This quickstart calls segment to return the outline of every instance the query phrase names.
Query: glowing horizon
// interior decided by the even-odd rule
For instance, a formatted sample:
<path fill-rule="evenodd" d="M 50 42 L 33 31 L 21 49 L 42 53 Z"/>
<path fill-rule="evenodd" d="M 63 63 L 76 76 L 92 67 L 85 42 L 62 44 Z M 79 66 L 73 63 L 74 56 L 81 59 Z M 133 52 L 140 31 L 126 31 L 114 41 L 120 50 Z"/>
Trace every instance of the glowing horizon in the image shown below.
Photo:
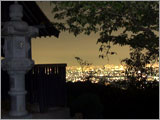
<path fill-rule="evenodd" d="M 32 39 L 32 57 L 36 64 L 50 64 L 61 63 L 65 63 L 68 65 L 66 66 L 71 66 L 75 65 L 78 66 L 78 64 L 76 60 L 73 58 L 77 56 L 85 60 L 86 60 L 94 65 L 100 65 L 111 64 L 120 65 L 120 61 L 125 58 L 129 57 L 129 46 L 127 46 L 121 47 L 117 45 L 112 47 L 112 51 L 118 52 L 116 53 L 119 55 L 108 56 L 110 57 L 110 61 L 108 63 L 107 58 L 103 59 L 100 59 L 99 56 L 100 52 L 99 51 L 100 44 L 96 44 L 99 34 L 92 34 L 89 36 L 88 36 L 81 34 L 76 37 L 72 34 L 70 34 L 67 32 L 60 32 L 59 38 L 52 37 L 48 37 L 44 38 L 45 37 L 40 38 Z M 37 2 L 37 3 L 48 18 L 49 19 L 52 21 L 54 21 L 53 16 L 52 12 L 51 14 L 52 8 L 49 2 Z"/>

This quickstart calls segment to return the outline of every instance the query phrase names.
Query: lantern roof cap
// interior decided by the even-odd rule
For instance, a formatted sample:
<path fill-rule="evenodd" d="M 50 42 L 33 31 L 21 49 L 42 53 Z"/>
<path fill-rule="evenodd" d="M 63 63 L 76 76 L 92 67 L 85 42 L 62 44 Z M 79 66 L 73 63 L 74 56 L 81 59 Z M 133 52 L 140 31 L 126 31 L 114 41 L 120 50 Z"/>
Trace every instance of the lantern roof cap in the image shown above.
<path fill-rule="evenodd" d="M 51 22 L 42 11 L 36 3 L 35 1 L 18 1 L 18 4 L 22 5 L 23 9 L 23 16 L 22 20 L 28 23 L 28 25 L 37 27 L 38 29 L 39 27 L 39 36 L 37 37 L 41 37 L 44 36 L 42 37 L 53 36 L 58 37 L 60 32 L 55 28 Z M 1 1 L 1 22 L 2 24 L 10 20 L 9 10 L 9 6 L 13 4 L 14 6 L 14 1 Z M 15 4 L 17 4 L 16 2 Z"/>

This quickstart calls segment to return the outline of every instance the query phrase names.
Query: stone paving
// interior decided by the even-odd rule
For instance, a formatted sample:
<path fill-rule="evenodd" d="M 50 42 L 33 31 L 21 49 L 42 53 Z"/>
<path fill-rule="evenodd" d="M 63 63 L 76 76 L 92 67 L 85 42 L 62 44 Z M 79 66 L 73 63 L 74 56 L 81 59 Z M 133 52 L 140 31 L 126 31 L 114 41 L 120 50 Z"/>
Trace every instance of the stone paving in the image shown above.
<path fill-rule="evenodd" d="M 55 107 L 56 108 L 51 108 L 46 112 L 44 113 L 34 112 L 28 115 L 24 118 L 24 115 L 23 118 L 22 117 L 18 117 L 14 118 L 15 117 L 9 117 L 6 112 L 5 114 L 1 116 L 2 119 L 71 119 L 70 114 L 69 108 Z"/>
<path fill-rule="evenodd" d="M 70 119 L 71 117 L 70 118 L 69 108 L 63 108 L 57 107 L 55 108 L 49 109 L 47 113 L 36 113 L 32 114 L 32 119 Z"/>

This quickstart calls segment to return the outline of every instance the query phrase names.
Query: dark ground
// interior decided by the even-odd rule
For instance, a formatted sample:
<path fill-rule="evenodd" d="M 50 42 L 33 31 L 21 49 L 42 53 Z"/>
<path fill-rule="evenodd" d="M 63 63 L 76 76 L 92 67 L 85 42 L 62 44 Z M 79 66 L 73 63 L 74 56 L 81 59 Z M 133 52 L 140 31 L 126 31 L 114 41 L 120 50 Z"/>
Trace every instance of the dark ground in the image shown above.
<path fill-rule="evenodd" d="M 85 118 L 94 118 L 115 119 L 158 119 L 159 117 L 159 90 L 158 81 L 155 86 L 152 84 L 144 85 L 144 89 L 140 89 L 136 88 L 137 87 L 133 85 L 128 87 L 129 88 L 125 90 L 109 85 L 111 86 L 106 86 L 98 84 L 93 84 L 89 82 L 78 82 L 76 83 L 67 83 L 68 91 L 68 105 L 70 109 L 71 113 L 71 116 L 74 116 L 76 112 L 77 113 L 81 113 L 84 119 Z"/>
<path fill-rule="evenodd" d="M 27 102 L 27 109 L 30 113 L 34 114 L 33 119 L 49 118 L 51 119 L 55 118 L 59 119 L 59 118 L 63 119 L 72 118 L 86 118 L 88 119 L 93 118 L 102 119 L 100 118 L 107 119 L 159 119 L 159 84 L 157 81 L 156 85 L 150 84 L 149 83 L 146 87 L 144 84 L 144 89 L 139 89 L 135 86 L 134 85 L 130 86 L 125 90 L 111 85 L 107 86 L 105 86 L 101 84 L 93 84 L 89 82 L 80 82 L 74 83 L 68 82 L 67 85 L 67 106 L 64 108 L 58 107 L 60 108 L 55 108 L 51 109 L 44 113 L 39 113 L 39 109 L 37 105 L 29 104 Z M 2 117 L 9 112 L 9 101 L 1 101 L 1 111 L 1 115 Z"/>

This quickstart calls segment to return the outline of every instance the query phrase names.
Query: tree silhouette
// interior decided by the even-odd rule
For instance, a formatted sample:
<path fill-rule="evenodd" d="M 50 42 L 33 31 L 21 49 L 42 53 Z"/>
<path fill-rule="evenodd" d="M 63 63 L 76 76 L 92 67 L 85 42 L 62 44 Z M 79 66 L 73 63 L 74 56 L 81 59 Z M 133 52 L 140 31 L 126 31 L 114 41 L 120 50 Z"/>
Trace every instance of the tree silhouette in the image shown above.
<path fill-rule="evenodd" d="M 92 63 L 90 63 L 84 60 L 79 57 L 75 57 L 75 58 L 79 64 L 81 68 L 82 72 L 83 75 L 84 71 L 84 67 L 87 66 L 92 65 Z"/>
<path fill-rule="evenodd" d="M 119 44 L 120 46 L 129 45 L 133 49 L 140 48 L 146 51 L 145 56 L 146 54 L 146 58 L 150 61 L 159 56 L 159 42 L 158 44 L 159 39 L 158 35 L 159 21 L 159 6 L 158 1 L 120 1 L 91 1 L 85 1 L 69 2 L 71 1 L 63 2 L 59 2 L 61 1 L 55 2 L 51 2 L 53 7 L 54 18 L 58 21 L 53 23 L 59 30 L 64 31 L 68 31 L 76 36 L 82 33 L 88 35 L 90 35 L 93 31 L 94 33 L 99 32 L 99 37 L 96 43 L 101 43 L 100 49 L 101 53 L 99 56 L 100 58 L 108 57 L 109 54 L 112 55 L 116 53 L 116 52 L 111 51 L 111 47 L 110 43 L 113 43 L 113 45 Z M 115 34 L 114 33 L 115 31 L 119 31 Z"/>
<path fill-rule="evenodd" d="M 121 61 L 122 65 L 124 63 L 126 67 L 126 73 L 127 77 L 131 77 L 130 76 L 137 78 L 135 79 L 139 79 L 142 80 L 142 74 L 146 74 L 146 76 L 149 72 L 150 69 L 150 73 L 150 74 L 154 74 L 152 72 L 153 68 L 152 67 L 155 62 L 158 62 L 159 58 L 158 60 L 158 57 L 155 57 L 152 61 L 152 58 L 148 58 L 148 56 L 147 55 L 143 53 L 141 48 L 135 48 L 137 49 L 132 49 L 131 53 L 130 54 L 130 58 L 127 58 Z M 146 67 L 147 64 L 151 64 L 151 65 L 148 70 L 148 68 L 146 68 Z M 129 75 L 129 71 L 131 73 L 132 71 L 132 74 Z M 146 77 L 147 79 L 147 76 Z"/>
<path fill-rule="evenodd" d="M 142 52 L 141 54 L 140 49 L 134 49 L 130 54 L 130 58 L 127 58 L 121 61 L 122 62 L 124 62 L 126 64 L 127 68 L 126 67 L 127 71 L 126 72 L 132 71 L 133 74 L 130 76 L 138 78 L 140 77 L 142 80 L 142 73 L 146 73 L 146 68 L 145 68 L 147 63 L 149 62 L 145 60 L 147 59 L 144 57 L 146 57 Z"/>

